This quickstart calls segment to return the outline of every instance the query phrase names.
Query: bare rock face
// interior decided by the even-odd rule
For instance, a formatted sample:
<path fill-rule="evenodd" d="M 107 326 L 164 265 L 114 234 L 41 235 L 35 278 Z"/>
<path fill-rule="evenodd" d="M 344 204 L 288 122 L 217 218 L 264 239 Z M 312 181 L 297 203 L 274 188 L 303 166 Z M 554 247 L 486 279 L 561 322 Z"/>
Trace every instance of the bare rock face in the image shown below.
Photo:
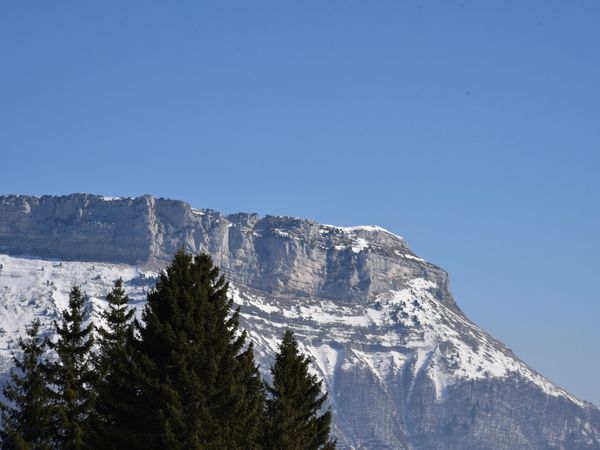
<path fill-rule="evenodd" d="M 45 196 L 41 197 L 13 196 L 0 197 L 0 251 L 15 255 L 32 255 L 72 260 L 118 262 L 142 265 L 160 265 L 169 261 L 178 249 L 194 252 L 208 251 L 231 280 L 268 292 L 304 295 L 352 301 L 364 301 L 374 294 L 398 288 L 404 279 L 418 276 L 436 281 L 442 286 L 447 286 L 447 274 L 442 270 L 416 257 L 402 239 L 378 227 L 343 228 L 323 225 L 308 220 L 286 217 L 259 217 L 255 214 L 237 214 L 226 216 L 212 210 L 196 210 L 184 202 L 144 196 L 136 198 L 114 198 L 85 194 L 76 194 L 62 197 Z M 444 288 L 439 293 L 450 306 L 455 307 L 452 299 Z"/>
<path fill-rule="evenodd" d="M 4 252 L 76 260 L 125 261 L 132 262 L 149 260 L 152 256 L 151 227 L 153 198 L 145 197 L 133 200 L 113 202 L 101 201 L 101 197 L 78 194 L 62 197 L 44 196 L 40 198 L 24 196 L 14 196 L 2 197 L 0 201 L 0 248 Z"/>
<path fill-rule="evenodd" d="M 241 323 L 248 332 L 266 377 L 283 330 L 289 327 L 297 334 L 302 350 L 312 358 L 315 370 L 324 380 L 334 414 L 334 427 L 341 448 L 440 450 L 600 449 L 600 411 L 554 385 L 517 358 L 509 349 L 475 325 L 461 312 L 450 294 L 447 273 L 415 255 L 400 237 L 375 226 L 342 228 L 291 217 L 260 217 L 254 214 L 223 215 L 215 211 L 192 209 L 187 203 L 148 196 L 116 199 L 84 194 L 59 197 L 0 196 L 0 372 L 8 369 L 10 349 L 24 323 L 37 316 L 49 331 L 51 320 L 64 305 L 71 284 L 81 284 L 97 312 L 103 308 L 103 298 L 115 277 L 122 276 L 136 305 L 141 306 L 159 271 L 178 249 L 209 252 L 231 282 L 231 295 L 242 311 Z"/>

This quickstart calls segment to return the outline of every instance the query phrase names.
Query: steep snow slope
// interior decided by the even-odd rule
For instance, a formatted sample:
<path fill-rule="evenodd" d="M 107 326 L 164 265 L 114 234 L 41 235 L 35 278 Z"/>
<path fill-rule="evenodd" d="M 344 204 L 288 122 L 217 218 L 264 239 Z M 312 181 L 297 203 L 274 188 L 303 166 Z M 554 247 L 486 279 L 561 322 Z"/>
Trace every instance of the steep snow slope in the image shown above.
<path fill-rule="evenodd" d="M 463 317 L 441 304 L 430 292 L 435 286 L 433 282 L 418 277 L 408 281 L 405 289 L 383 293 L 368 303 L 349 305 L 329 300 L 281 298 L 264 296 L 244 287 L 231 285 L 233 300 L 242 307 L 242 324 L 249 332 L 265 375 L 284 329 L 292 328 L 300 338 L 302 350 L 313 358 L 315 372 L 323 378 L 329 391 L 336 392 L 336 373 L 343 369 L 362 368 L 379 384 L 393 383 L 403 371 L 408 371 L 415 381 L 418 374 L 427 377 L 434 387 L 436 400 L 441 401 L 448 388 L 462 381 L 517 378 L 538 388 L 546 395 L 561 398 L 583 408 L 585 404 L 548 381 L 517 359 L 505 348 Z M 10 366 L 10 352 L 16 348 L 16 342 L 25 325 L 35 318 L 41 318 L 44 332 L 52 333 L 52 322 L 67 305 L 68 293 L 72 285 L 80 285 L 90 300 L 91 312 L 98 321 L 98 314 L 105 306 L 104 298 L 115 278 L 122 277 L 134 305 L 139 309 L 144 304 L 147 291 L 152 288 L 158 274 L 132 265 L 48 260 L 0 255 L 0 324 L 0 370 L 6 372 Z M 414 395 L 415 384 L 413 380 L 407 392 L 408 397 Z M 336 393 L 331 400 L 334 410 L 339 409 Z M 589 425 L 590 439 L 599 437 Z"/>

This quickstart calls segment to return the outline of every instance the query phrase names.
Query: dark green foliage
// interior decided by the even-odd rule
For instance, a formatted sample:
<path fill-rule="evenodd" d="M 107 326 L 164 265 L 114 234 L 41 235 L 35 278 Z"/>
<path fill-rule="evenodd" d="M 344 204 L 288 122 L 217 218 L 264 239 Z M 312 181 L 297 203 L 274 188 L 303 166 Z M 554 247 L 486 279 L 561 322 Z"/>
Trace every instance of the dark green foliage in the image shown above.
<path fill-rule="evenodd" d="M 262 429 L 264 397 L 262 385 L 254 359 L 251 345 L 246 345 L 246 334 L 238 329 L 239 309 L 232 309 L 232 300 L 227 296 L 228 286 L 209 256 L 204 253 L 194 258 L 180 251 L 160 279 L 154 291 L 149 294 L 143 317 L 144 326 L 139 328 L 140 341 L 137 355 L 146 378 L 141 387 L 140 404 L 135 408 L 145 414 L 144 421 L 148 430 L 142 438 L 145 448 L 193 449 L 257 449 Z"/>
<path fill-rule="evenodd" d="M 120 278 L 115 281 L 113 290 L 107 296 L 108 307 L 100 314 L 106 323 L 106 328 L 100 327 L 97 329 L 99 336 L 98 342 L 100 350 L 100 356 L 103 361 L 103 370 L 109 370 L 109 367 L 112 355 L 117 353 L 126 346 L 132 330 L 134 311 L 128 306 L 129 299 L 125 292 L 122 279 Z"/>
<path fill-rule="evenodd" d="M 310 358 L 302 355 L 298 348 L 298 344 L 292 332 L 288 330 L 284 335 L 274 364 L 271 369 L 273 380 L 273 385 L 267 388 L 270 396 L 267 402 L 267 415 L 268 419 L 267 434 L 268 449 L 302 450 L 335 449 L 335 442 L 329 438 L 330 431 L 331 414 L 329 410 L 319 415 L 328 395 L 322 393 L 322 381 L 318 380 L 316 376 L 309 373 Z"/>
<path fill-rule="evenodd" d="M 100 314 L 106 324 L 106 328 L 98 327 L 98 353 L 95 365 L 96 375 L 95 391 L 96 399 L 93 412 L 90 419 L 90 432 L 87 439 L 89 447 L 106 450 L 113 448 L 130 448 L 135 447 L 135 437 L 131 432 L 132 425 L 136 422 L 137 414 L 131 410 L 130 405 L 135 403 L 137 395 L 135 387 L 136 369 L 132 356 L 133 334 L 133 319 L 134 311 L 128 305 L 129 299 L 125 292 L 122 279 L 117 279 L 113 289 L 107 296 L 108 308 Z"/>
<path fill-rule="evenodd" d="M 54 434 L 57 446 L 62 449 L 78 449 L 85 448 L 85 439 L 89 414 L 93 404 L 94 395 L 91 389 L 94 378 L 94 373 L 90 362 L 93 343 L 92 331 L 93 325 L 83 326 L 85 312 L 85 301 L 78 287 L 73 287 L 70 293 L 68 308 L 62 312 L 62 319 L 60 324 L 54 323 L 58 338 L 56 342 L 50 343 L 50 347 L 56 352 L 57 360 L 50 365 L 50 380 L 55 391 L 55 397 L 53 402 Z"/>
<path fill-rule="evenodd" d="M 2 449 L 28 449 L 35 450 L 50 449 L 51 437 L 50 423 L 51 419 L 49 407 L 52 393 L 48 388 L 46 382 L 43 357 L 46 347 L 46 340 L 39 336 L 40 324 L 39 320 L 35 320 L 27 329 L 26 333 L 27 339 L 18 339 L 21 352 L 20 358 L 13 354 L 13 360 L 15 367 L 11 372 L 9 381 L 3 391 L 5 398 L 11 403 L 1 405 L 2 413 Z"/>
<path fill-rule="evenodd" d="M 34 322 L 27 332 L 28 339 L 20 341 L 22 356 L 14 361 L 19 373 L 14 372 L 4 392 L 11 405 L 1 406 L 4 425 L 2 449 L 157 449 L 298 450 L 335 449 L 335 442 L 329 438 L 331 414 L 328 410 L 321 414 L 326 398 L 316 377 L 308 373 L 309 359 L 301 354 L 293 334 L 286 332 L 272 368 L 273 386 L 268 386 L 269 400 L 265 400 L 265 387 L 255 362 L 252 344 L 247 342 L 246 333 L 239 328 L 239 310 L 228 295 L 228 285 L 208 255 L 192 256 L 180 251 L 148 297 L 141 324 L 135 320 L 121 279 L 107 296 L 108 307 L 101 315 L 107 325 L 98 328 L 98 354 L 93 356 L 92 324 L 85 326 L 85 301 L 77 286 L 71 290 L 68 309 L 63 311 L 60 323 L 55 322 L 56 342 L 47 343 L 57 356 L 50 364 L 42 361 L 46 341 L 38 337 L 40 322 Z"/>

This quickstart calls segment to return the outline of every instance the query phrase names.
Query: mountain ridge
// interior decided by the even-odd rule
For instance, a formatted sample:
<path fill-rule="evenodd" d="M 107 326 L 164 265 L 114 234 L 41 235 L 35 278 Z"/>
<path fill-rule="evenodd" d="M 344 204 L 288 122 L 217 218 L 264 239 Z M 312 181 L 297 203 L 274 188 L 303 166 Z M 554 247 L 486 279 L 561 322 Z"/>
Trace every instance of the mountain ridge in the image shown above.
<path fill-rule="evenodd" d="M 148 265 L 165 264 L 180 247 L 194 253 L 204 250 L 209 252 L 223 271 L 237 279 L 239 273 L 231 267 L 249 267 L 264 271 L 255 281 L 248 272 L 244 283 L 258 288 L 277 290 L 278 281 L 264 273 L 270 270 L 280 254 L 291 251 L 298 253 L 296 260 L 306 264 L 316 271 L 313 289 L 287 280 L 286 287 L 293 288 L 295 294 L 319 295 L 328 298 L 356 298 L 396 286 L 394 276 L 373 276 L 374 270 L 368 264 L 385 265 L 384 259 L 402 257 L 413 262 L 412 267 L 420 267 L 417 263 L 426 264 L 433 276 L 448 284 L 448 276 L 442 269 L 417 257 L 401 238 L 382 228 L 370 226 L 354 227 L 339 227 L 319 224 L 311 220 L 285 216 L 259 216 L 253 213 L 235 213 L 227 216 L 215 211 L 192 208 L 187 202 L 149 196 L 116 198 L 87 194 L 73 194 L 66 196 L 0 196 L 0 249 L 11 254 L 28 254 L 76 260 L 90 260 Z M 329 250 L 333 253 L 350 253 L 346 259 L 357 259 L 365 245 L 370 245 L 371 253 L 383 257 L 362 265 L 363 271 L 356 274 L 363 283 L 354 283 L 346 278 L 344 286 L 336 286 L 336 280 L 331 280 L 331 267 L 326 267 L 328 254 L 320 250 Z M 293 234 L 296 242 L 286 243 L 282 228 Z M 312 243 L 314 256 L 303 254 Z M 260 253 L 258 264 L 250 257 Z M 51 237 L 49 242 L 45 235 L 48 231 Z"/>
<path fill-rule="evenodd" d="M 180 247 L 192 252 L 207 251 L 231 281 L 233 300 L 242 307 L 242 321 L 255 345 L 262 368 L 268 368 L 280 332 L 289 326 L 298 336 L 304 351 L 315 360 L 315 370 L 325 379 L 335 414 L 335 425 L 340 442 L 347 448 L 476 449 L 593 449 L 600 448 L 600 412 L 542 377 L 502 344 L 471 322 L 453 301 L 447 272 L 415 255 L 403 239 L 377 226 L 337 227 L 299 218 L 239 213 L 226 215 L 210 210 L 195 209 L 185 202 L 144 196 L 135 198 L 109 198 L 87 194 L 64 196 L 0 196 L 0 259 L 4 266 L 1 272 L 0 317 L 8 324 L 12 318 L 29 317 L 36 307 L 45 319 L 60 310 L 69 282 L 85 283 L 97 311 L 103 307 L 102 290 L 109 285 L 110 274 L 126 273 L 125 282 L 137 305 L 143 305 L 144 290 L 150 288 L 154 276 Z M 0 340 L 0 354 L 19 330 L 9 325 Z M 24 253 L 63 261 L 60 266 L 39 258 L 25 259 L 15 256 Z M 45 285 L 54 275 L 58 281 L 55 285 Z"/>

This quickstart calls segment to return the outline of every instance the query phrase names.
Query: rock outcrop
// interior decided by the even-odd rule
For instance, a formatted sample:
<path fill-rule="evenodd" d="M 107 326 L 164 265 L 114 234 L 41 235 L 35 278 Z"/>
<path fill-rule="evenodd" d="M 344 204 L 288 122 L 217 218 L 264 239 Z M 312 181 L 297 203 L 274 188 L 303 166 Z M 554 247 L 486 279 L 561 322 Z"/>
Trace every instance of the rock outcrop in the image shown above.
<path fill-rule="evenodd" d="M 260 216 L 242 213 L 225 216 L 215 211 L 193 209 L 186 202 L 144 196 L 136 198 L 114 198 L 85 194 L 74 194 L 60 197 L 0 196 L 0 251 L 13 255 L 31 255 L 69 260 L 114 262 L 158 267 L 169 261 L 179 248 L 195 253 L 206 250 L 231 280 L 266 292 L 313 296 L 350 301 L 365 301 L 379 293 L 399 288 L 406 279 L 421 277 L 435 281 L 441 288 L 439 294 L 447 305 L 456 308 L 448 290 L 448 276 L 443 270 L 415 256 L 402 239 L 381 228 L 371 226 L 349 228 L 321 225 L 313 221 L 289 217 Z"/>

